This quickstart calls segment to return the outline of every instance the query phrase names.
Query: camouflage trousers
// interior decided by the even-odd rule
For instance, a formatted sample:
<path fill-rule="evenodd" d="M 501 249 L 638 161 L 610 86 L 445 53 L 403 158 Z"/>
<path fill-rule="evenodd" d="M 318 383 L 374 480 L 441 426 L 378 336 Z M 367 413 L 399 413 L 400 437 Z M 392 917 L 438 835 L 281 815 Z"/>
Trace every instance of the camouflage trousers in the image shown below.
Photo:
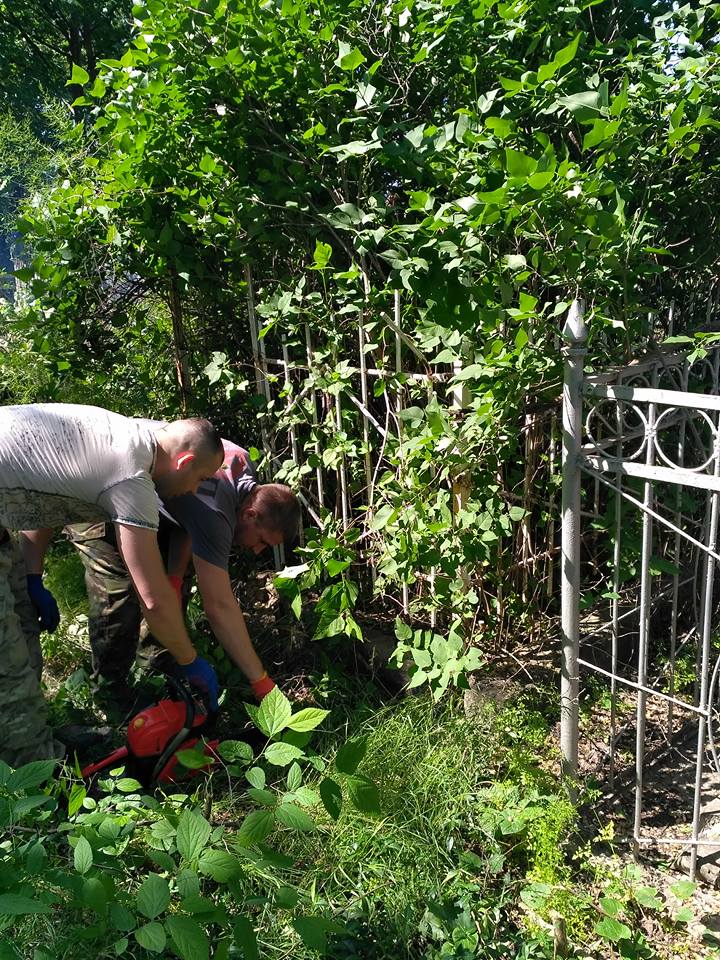
<path fill-rule="evenodd" d="M 101 522 L 90 524 L 74 524 L 65 528 L 66 533 L 77 550 L 84 565 L 89 607 L 89 635 L 92 654 L 93 680 L 102 679 L 112 686 L 122 687 L 126 684 L 131 667 L 136 658 L 146 663 L 163 650 L 148 631 L 138 598 L 118 548 L 114 524 Z M 167 549 L 167 537 L 161 529 L 158 536 L 161 552 L 165 560 Z"/>
<path fill-rule="evenodd" d="M 47 721 L 47 708 L 41 687 L 42 659 L 38 618 L 27 592 L 25 568 L 17 542 L 0 526 L 0 727 L 2 734 L 0 741 L 0 758 L 14 768 L 35 760 L 64 757 L 65 749 L 53 736 Z"/>

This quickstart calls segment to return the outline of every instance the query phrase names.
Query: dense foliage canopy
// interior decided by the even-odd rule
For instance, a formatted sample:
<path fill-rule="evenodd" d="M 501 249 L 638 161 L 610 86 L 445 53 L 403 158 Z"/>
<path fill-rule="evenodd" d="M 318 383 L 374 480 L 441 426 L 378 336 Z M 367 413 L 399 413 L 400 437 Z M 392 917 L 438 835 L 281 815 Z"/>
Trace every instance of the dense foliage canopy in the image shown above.
<path fill-rule="evenodd" d="M 25 287 L 13 330 L 40 358 L 34 393 L 121 403 L 124 411 L 170 415 L 178 406 L 212 413 L 226 431 L 248 437 L 259 406 L 276 430 L 303 429 L 300 473 L 287 461 L 283 475 L 304 483 L 319 453 L 329 469 L 347 461 L 355 504 L 373 507 L 364 517 L 380 585 L 414 583 L 419 572 L 438 571 L 436 604 L 471 617 L 481 595 L 486 619 L 504 611 L 500 593 L 514 558 L 506 553 L 517 520 L 544 520 L 549 493 L 541 497 L 548 444 L 528 454 L 527 417 L 553 406 L 558 394 L 558 327 L 569 300 L 580 293 L 588 302 L 596 356 L 621 359 L 673 298 L 689 323 L 712 283 L 717 257 L 714 196 L 718 177 L 718 103 L 717 4 L 572 2 L 559 8 L 547 0 L 428 0 L 377 5 L 364 2 L 153 2 L 133 8 L 134 40 L 120 59 L 97 59 L 97 72 L 76 62 L 69 81 L 84 90 L 73 106 L 85 119 L 72 173 L 26 203 L 20 223 L 29 263 L 16 274 Z M 376 490 L 361 469 L 367 445 L 351 407 L 338 422 L 331 402 L 313 426 L 307 390 L 348 397 L 357 382 L 359 317 L 368 334 L 361 352 L 388 375 L 377 385 L 375 415 L 390 416 L 385 390 L 404 382 L 403 436 L 387 436 Z M 268 348 L 284 341 L 304 354 L 306 324 L 312 329 L 315 354 L 305 379 L 288 384 L 269 407 L 250 390 L 252 353 L 247 324 L 249 275 Z M 395 290 L 400 290 L 406 369 L 437 372 L 436 385 L 392 378 L 396 328 L 390 321 Z M 458 557 L 470 569 L 476 590 L 458 575 Z M 461 488 L 462 509 L 452 511 L 448 492 Z M 453 416 L 447 400 L 461 396 L 464 416 Z M 6 389 L 27 396 L 10 370 Z"/>

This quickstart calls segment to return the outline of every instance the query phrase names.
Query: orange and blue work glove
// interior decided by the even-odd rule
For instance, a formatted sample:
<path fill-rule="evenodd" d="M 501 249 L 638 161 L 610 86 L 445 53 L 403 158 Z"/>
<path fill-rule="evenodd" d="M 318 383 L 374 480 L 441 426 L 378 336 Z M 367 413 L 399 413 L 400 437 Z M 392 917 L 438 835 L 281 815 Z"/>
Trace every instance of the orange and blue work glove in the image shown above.
<path fill-rule="evenodd" d="M 37 614 L 38 620 L 42 630 L 53 633 L 60 623 L 60 613 L 55 599 L 49 590 L 43 586 L 41 574 L 28 574 L 26 578 L 28 595 Z"/>
<path fill-rule="evenodd" d="M 250 682 L 251 687 L 257 701 L 261 702 L 266 695 L 277 686 L 275 683 L 268 675 L 265 671 L 260 678 Z"/>
<path fill-rule="evenodd" d="M 190 664 L 181 665 L 181 669 L 191 686 L 198 689 L 207 696 L 211 713 L 218 710 L 218 680 L 214 668 L 203 658 L 197 656 Z"/>

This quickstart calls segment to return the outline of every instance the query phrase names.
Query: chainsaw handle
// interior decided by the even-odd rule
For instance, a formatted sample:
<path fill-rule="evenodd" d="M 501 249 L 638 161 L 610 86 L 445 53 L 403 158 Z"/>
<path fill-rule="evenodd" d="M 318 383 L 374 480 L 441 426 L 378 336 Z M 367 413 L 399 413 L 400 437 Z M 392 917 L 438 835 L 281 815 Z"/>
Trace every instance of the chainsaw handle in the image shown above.
<path fill-rule="evenodd" d="M 184 703 L 186 708 L 186 718 L 184 726 L 191 729 L 197 712 L 197 703 L 187 683 L 170 673 L 165 676 L 167 686 L 171 694 L 177 694 L 172 698 Z"/>

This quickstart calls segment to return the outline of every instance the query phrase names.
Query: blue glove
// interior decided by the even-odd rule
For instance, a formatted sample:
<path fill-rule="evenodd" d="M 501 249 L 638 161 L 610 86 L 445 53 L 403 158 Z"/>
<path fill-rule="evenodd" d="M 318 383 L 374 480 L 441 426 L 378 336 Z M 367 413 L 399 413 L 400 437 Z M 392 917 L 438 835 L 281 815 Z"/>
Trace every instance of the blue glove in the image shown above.
<path fill-rule="evenodd" d="M 208 697 L 210 711 L 215 712 L 218 708 L 218 680 L 214 668 L 204 659 L 199 656 L 189 664 L 182 665 L 182 670 L 190 685 L 197 688 Z"/>
<path fill-rule="evenodd" d="M 27 579 L 27 588 L 30 599 L 38 615 L 38 619 L 43 630 L 52 633 L 57 629 L 60 621 L 60 614 L 54 596 L 42 585 L 42 574 L 28 574 Z"/>

